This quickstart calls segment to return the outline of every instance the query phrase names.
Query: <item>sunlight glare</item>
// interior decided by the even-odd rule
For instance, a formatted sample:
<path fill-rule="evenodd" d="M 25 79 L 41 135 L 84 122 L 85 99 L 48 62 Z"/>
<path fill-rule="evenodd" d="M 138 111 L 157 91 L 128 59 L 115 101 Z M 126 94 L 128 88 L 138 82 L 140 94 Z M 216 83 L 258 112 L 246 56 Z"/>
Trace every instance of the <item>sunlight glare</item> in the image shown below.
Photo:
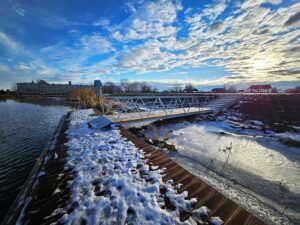
<path fill-rule="evenodd" d="M 267 64 L 265 60 L 255 60 L 254 63 L 253 67 L 256 69 L 262 69 L 266 68 L 266 66 Z"/>

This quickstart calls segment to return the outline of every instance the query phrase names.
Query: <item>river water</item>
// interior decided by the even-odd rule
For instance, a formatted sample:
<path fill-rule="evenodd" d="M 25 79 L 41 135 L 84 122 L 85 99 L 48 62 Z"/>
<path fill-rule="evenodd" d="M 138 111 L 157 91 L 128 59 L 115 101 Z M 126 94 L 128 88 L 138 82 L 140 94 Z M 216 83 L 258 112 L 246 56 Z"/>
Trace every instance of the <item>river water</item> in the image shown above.
<path fill-rule="evenodd" d="M 56 99 L 22 100 L 6 100 L 0 99 L 0 222 L 3 219 L 25 181 L 46 144 L 53 138 L 53 134 L 60 120 L 67 112 L 70 109 L 68 105 L 62 103 Z"/>
<path fill-rule="evenodd" d="M 300 155 L 299 148 L 288 146 L 279 142 L 273 138 L 266 136 L 262 132 L 253 130 L 244 130 L 233 128 L 225 121 L 214 121 L 216 122 L 182 123 L 169 124 L 162 126 L 154 127 L 150 127 L 144 131 L 148 138 L 153 139 L 167 140 L 168 143 L 176 146 L 177 152 L 166 152 L 171 158 L 184 167 L 200 177 L 250 211 L 255 211 L 255 213 L 272 220 L 271 224 L 286 224 L 277 218 L 277 212 L 285 212 L 285 215 L 296 224 L 300 224 Z M 261 209 L 266 206 L 276 210 L 272 219 L 269 210 Z M 254 203 L 253 199 L 259 199 L 258 204 Z"/>

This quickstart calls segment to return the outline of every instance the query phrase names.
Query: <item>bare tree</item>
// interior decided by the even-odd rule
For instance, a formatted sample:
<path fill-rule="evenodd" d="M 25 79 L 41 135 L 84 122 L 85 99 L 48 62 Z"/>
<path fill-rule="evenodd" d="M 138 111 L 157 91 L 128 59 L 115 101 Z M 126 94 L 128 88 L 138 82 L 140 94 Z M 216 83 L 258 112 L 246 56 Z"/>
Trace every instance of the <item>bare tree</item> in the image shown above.
<path fill-rule="evenodd" d="M 152 92 L 152 88 L 151 87 L 148 83 L 144 81 L 144 82 L 141 83 L 141 92 L 144 93 L 148 93 Z"/>
<path fill-rule="evenodd" d="M 120 79 L 120 84 L 119 88 L 122 92 L 127 93 L 140 93 L 138 92 L 147 93 L 156 92 L 158 91 L 157 88 L 152 89 L 151 85 L 149 85 L 146 81 L 138 82 L 131 82 L 127 79 L 122 79 L 121 81 Z M 117 86 L 116 86 L 117 88 L 119 87 Z"/>
<path fill-rule="evenodd" d="M 168 90 L 171 92 L 182 92 L 182 90 L 181 85 L 177 84 L 176 85 Z"/>
<path fill-rule="evenodd" d="M 128 92 L 129 82 L 129 80 L 127 79 L 122 79 L 120 82 L 120 87 L 124 93 Z"/>
<path fill-rule="evenodd" d="M 194 92 L 195 90 L 194 86 L 190 83 L 186 84 L 184 91 L 188 93 Z"/>
<path fill-rule="evenodd" d="M 107 81 L 109 82 L 104 83 L 103 88 L 103 92 L 106 93 L 112 94 L 115 93 L 120 93 L 121 91 L 120 87 L 115 84 L 115 83 L 111 81 Z"/>
<path fill-rule="evenodd" d="M 130 84 L 129 82 L 128 88 L 128 92 L 131 93 L 136 93 L 140 91 L 140 83 L 138 82 L 131 82 Z"/>
<path fill-rule="evenodd" d="M 237 88 L 235 86 L 231 86 L 227 88 L 226 92 L 231 93 L 236 93 L 237 92 Z"/>

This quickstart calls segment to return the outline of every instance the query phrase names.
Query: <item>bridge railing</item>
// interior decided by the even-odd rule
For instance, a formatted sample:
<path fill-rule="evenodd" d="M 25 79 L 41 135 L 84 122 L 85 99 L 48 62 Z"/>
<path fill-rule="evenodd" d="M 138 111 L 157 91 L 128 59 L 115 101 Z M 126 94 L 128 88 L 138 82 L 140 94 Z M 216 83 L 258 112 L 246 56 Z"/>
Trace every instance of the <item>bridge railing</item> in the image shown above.
<path fill-rule="evenodd" d="M 133 120 L 143 120 L 152 118 L 157 117 L 166 117 L 175 116 L 181 114 L 188 114 L 195 113 L 212 110 L 210 103 L 214 100 L 214 96 L 200 96 L 193 95 L 189 96 L 128 96 L 106 97 L 107 103 L 105 111 L 109 118 L 116 122 L 120 121 Z"/>

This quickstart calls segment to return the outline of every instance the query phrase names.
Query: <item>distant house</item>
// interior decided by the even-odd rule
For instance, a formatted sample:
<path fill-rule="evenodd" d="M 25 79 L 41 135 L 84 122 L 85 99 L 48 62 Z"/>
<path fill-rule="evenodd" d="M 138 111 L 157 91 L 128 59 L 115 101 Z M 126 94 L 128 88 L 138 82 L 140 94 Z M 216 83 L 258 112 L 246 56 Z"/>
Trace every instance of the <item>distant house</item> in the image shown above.
<path fill-rule="evenodd" d="M 226 91 L 226 89 L 224 88 L 214 88 L 214 90 L 213 88 L 211 92 L 214 93 L 225 93 Z"/>
<path fill-rule="evenodd" d="M 272 86 L 270 85 L 251 85 L 249 89 L 251 93 L 271 93 L 272 91 Z"/>

